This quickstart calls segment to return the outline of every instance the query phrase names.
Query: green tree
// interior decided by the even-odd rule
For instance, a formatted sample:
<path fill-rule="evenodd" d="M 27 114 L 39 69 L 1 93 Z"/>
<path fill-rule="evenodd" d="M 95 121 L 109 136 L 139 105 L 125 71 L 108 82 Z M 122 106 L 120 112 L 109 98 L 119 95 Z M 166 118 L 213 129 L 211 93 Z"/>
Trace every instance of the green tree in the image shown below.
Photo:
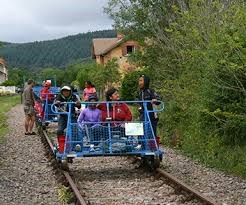
<path fill-rule="evenodd" d="M 77 80 L 81 89 L 84 89 L 85 81 L 90 80 L 95 86 L 101 98 L 105 90 L 114 85 L 114 82 L 117 86 L 119 84 L 121 76 L 118 70 L 118 65 L 115 58 L 113 60 L 108 62 L 106 65 L 92 64 L 85 64 L 81 66 L 84 68 L 81 68 L 77 76 Z"/>
<path fill-rule="evenodd" d="M 122 81 L 122 85 L 120 90 L 121 92 L 121 98 L 124 100 L 138 100 L 138 80 L 140 76 L 141 75 L 143 74 L 148 75 L 149 71 L 146 69 L 140 69 L 133 71 L 125 75 Z"/>
<path fill-rule="evenodd" d="M 93 82 L 94 83 L 93 79 L 91 79 L 92 75 L 92 73 L 96 68 L 97 70 L 97 65 L 95 64 L 85 64 L 84 63 L 83 68 L 82 67 L 77 75 L 77 78 L 76 78 L 78 82 L 81 89 L 84 89 L 85 83 L 85 82 L 89 80 Z"/>
<path fill-rule="evenodd" d="M 24 86 L 25 81 L 26 81 L 30 78 L 31 78 L 32 75 L 28 70 L 19 68 L 13 68 L 9 69 L 8 77 L 10 81 L 15 82 L 15 84 L 13 85 L 21 87 Z"/>
<path fill-rule="evenodd" d="M 112 30 L 106 30 L 102 31 L 88 32 L 87 33 L 70 36 L 64 38 L 47 41 L 34 42 L 30 43 L 17 43 L 19 44 L 11 43 L 4 43 L 4 46 L 0 50 L 0 56 L 2 56 L 7 60 L 9 67 L 23 67 L 38 71 L 40 67 L 41 68 L 53 67 L 60 68 L 64 68 L 71 64 L 77 64 L 82 62 L 86 59 L 91 58 L 91 43 L 93 38 L 107 38 L 116 36 L 116 32 Z"/>
<path fill-rule="evenodd" d="M 2 84 L 1 82 L 1 86 L 15 86 L 16 85 L 15 81 L 11 80 L 8 80 L 4 81 Z"/>
<path fill-rule="evenodd" d="M 151 1 L 139 0 L 111 0 L 106 10 L 115 21 L 115 27 L 139 40 L 143 47 L 142 55 L 138 56 L 136 63 L 140 65 L 149 67 L 154 84 L 165 98 L 166 109 L 160 120 L 162 132 L 166 140 L 170 139 L 191 155 L 213 165 L 221 167 L 222 162 L 231 172 L 246 171 L 239 163 L 245 160 L 245 155 L 240 155 L 246 143 L 245 135 L 246 101 L 245 91 L 246 85 L 245 49 L 246 15 L 246 6 L 244 1 L 204 1 L 200 0 L 184 1 L 155 0 Z M 231 161 L 227 162 L 229 157 Z"/>
<path fill-rule="evenodd" d="M 101 78 L 102 82 L 105 86 L 106 87 L 110 87 L 114 84 L 112 83 L 120 83 L 121 76 L 119 72 L 119 66 L 116 58 L 111 59 L 113 60 L 108 61 L 104 67 L 103 68 L 101 74 Z"/>

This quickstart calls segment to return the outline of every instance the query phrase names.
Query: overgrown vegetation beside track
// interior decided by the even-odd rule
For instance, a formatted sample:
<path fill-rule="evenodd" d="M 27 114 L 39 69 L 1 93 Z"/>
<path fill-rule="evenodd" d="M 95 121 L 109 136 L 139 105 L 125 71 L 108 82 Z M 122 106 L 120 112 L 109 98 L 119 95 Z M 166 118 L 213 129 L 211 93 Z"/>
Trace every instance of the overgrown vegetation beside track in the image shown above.
<path fill-rule="evenodd" d="M 20 103 L 20 97 L 19 95 L 15 95 L 13 96 L 0 96 L 0 129 L 0 143 L 3 143 L 4 139 L 4 135 L 7 133 L 8 129 L 7 122 L 7 118 L 6 114 L 11 108 L 19 103 Z"/>
<path fill-rule="evenodd" d="M 246 6 L 243 0 L 231 1 L 222 0 L 208 1 L 199 0 L 183 1 L 155 0 L 151 1 L 139 0 L 134 1 L 128 0 L 111 0 L 106 11 L 115 21 L 115 27 L 139 41 L 144 47 L 143 54 L 132 55 L 132 60 L 140 67 L 147 68 L 152 79 L 152 84 L 161 95 L 166 103 L 166 109 L 160 117 L 160 132 L 163 141 L 181 150 L 190 156 L 201 161 L 205 164 L 239 175 L 246 176 L 246 88 L 246 40 L 245 36 L 246 30 Z M 122 93 L 127 95 L 137 88 L 131 82 L 128 86 L 124 86 Z M 125 82 L 129 82 L 130 76 L 125 76 Z"/>

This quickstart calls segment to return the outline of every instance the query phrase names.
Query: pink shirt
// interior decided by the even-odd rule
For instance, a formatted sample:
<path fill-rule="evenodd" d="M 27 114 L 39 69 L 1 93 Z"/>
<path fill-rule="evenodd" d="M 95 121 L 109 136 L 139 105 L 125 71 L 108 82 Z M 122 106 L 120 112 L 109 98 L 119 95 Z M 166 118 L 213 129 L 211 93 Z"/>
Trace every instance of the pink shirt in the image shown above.
<path fill-rule="evenodd" d="M 93 87 L 89 87 L 91 88 L 85 88 L 83 92 L 83 97 L 84 101 L 88 101 L 89 96 L 95 95 L 96 93 L 96 89 Z"/>

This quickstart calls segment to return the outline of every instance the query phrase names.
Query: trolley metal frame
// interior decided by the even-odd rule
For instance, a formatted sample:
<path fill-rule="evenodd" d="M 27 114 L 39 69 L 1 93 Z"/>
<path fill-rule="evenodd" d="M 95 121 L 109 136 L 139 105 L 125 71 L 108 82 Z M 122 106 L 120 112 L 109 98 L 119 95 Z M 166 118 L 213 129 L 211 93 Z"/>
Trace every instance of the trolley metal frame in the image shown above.
<path fill-rule="evenodd" d="M 157 158 L 161 160 L 164 152 L 160 150 L 158 146 L 151 122 L 150 115 L 151 112 L 160 112 L 164 110 L 164 104 L 162 101 L 158 101 L 160 109 L 150 110 L 147 109 L 147 104 L 152 102 L 150 101 L 116 101 L 114 102 L 81 102 L 81 104 L 89 105 L 94 103 L 99 104 L 106 104 L 107 110 L 107 116 L 110 117 L 110 105 L 118 103 L 124 103 L 134 105 L 138 104 L 143 104 L 144 120 L 142 121 L 132 121 L 128 122 L 116 121 L 101 121 L 94 126 L 90 126 L 91 123 L 87 122 L 83 122 L 81 127 L 72 118 L 73 113 L 72 110 L 72 106 L 76 103 L 72 102 L 65 103 L 68 107 L 68 111 L 64 111 L 57 112 L 55 109 L 55 104 L 52 105 L 51 109 L 55 114 L 67 116 L 67 126 L 65 139 L 64 152 L 62 153 L 56 152 L 57 159 L 62 160 L 69 158 L 87 157 L 104 156 L 136 156 L 144 158 L 151 157 Z M 136 131 L 133 130 L 133 134 L 129 134 L 129 127 L 134 129 L 134 125 L 140 128 Z M 98 136 L 98 140 L 93 140 L 92 131 L 93 127 L 96 130 L 94 135 Z M 91 138 L 89 143 L 86 144 L 86 138 Z M 118 134 L 114 135 L 114 131 L 118 131 Z M 140 132 L 140 134 L 136 133 L 134 135 L 134 132 Z M 86 130 L 86 126 L 90 131 Z M 125 134 L 128 130 L 128 135 Z M 117 151 L 117 144 L 119 148 Z M 141 135 L 141 129 L 143 130 Z"/>

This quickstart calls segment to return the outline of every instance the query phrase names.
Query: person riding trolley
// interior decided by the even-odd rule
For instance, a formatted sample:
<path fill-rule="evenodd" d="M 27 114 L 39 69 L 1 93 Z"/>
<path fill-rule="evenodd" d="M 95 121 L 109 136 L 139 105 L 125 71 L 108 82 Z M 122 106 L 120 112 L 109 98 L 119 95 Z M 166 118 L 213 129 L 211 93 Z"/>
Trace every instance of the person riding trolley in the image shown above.
<path fill-rule="evenodd" d="M 77 123 L 77 118 L 75 110 L 75 106 L 76 107 L 80 110 L 81 106 L 80 100 L 77 95 L 73 94 L 72 91 L 71 87 L 67 86 L 63 86 L 61 89 L 60 94 L 58 94 L 55 100 L 55 105 L 62 111 L 68 112 L 69 110 L 69 108 L 67 104 L 65 103 L 70 102 L 75 102 L 75 104 L 72 104 L 72 114 L 71 121 L 75 123 L 76 121 Z M 58 121 L 58 126 L 57 135 L 59 151 L 61 154 L 64 150 L 65 138 L 64 130 L 68 127 L 67 126 L 68 115 L 64 114 L 60 114 Z"/>

